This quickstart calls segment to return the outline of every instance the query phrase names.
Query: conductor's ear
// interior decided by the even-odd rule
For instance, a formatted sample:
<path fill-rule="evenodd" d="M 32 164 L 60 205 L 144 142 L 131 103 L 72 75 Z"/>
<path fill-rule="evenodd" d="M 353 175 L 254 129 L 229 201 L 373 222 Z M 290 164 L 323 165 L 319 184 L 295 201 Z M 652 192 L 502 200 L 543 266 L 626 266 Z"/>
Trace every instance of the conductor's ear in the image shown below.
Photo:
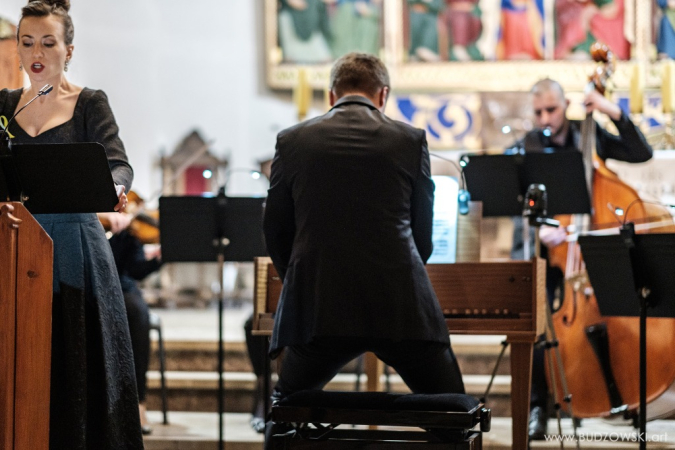
<path fill-rule="evenodd" d="M 389 94 L 389 86 L 385 86 L 380 90 L 378 98 L 378 107 L 383 113 L 386 106 L 386 104 Z"/>

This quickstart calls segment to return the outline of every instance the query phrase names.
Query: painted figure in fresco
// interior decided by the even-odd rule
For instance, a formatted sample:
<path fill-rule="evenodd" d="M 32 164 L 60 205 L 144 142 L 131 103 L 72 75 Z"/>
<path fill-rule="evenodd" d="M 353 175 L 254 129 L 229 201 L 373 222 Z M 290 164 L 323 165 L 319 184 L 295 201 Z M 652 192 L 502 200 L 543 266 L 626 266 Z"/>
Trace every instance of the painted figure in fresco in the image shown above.
<path fill-rule="evenodd" d="M 657 42 L 656 43 L 658 55 L 660 59 L 675 59 L 675 0 L 657 0 L 657 6 L 662 10 L 662 15 L 659 26 Z"/>
<path fill-rule="evenodd" d="M 590 59 L 590 47 L 593 42 L 600 41 L 608 45 L 618 59 L 630 59 L 630 45 L 624 35 L 624 0 L 590 0 L 586 1 L 572 0 L 556 0 L 556 23 L 557 35 L 555 53 L 555 59 Z"/>
<path fill-rule="evenodd" d="M 543 0 L 501 0 L 501 21 L 496 55 L 499 60 L 536 60 L 543 59 L 544 26 L 543 17 Z"/>
<path fill-rule="evenodd" d="M 326 3 L 322 0 L 279 0 L 280 8 L 278 16 L 279 41 L 283 54 L 284 62 L 305 63 L 319 63 L 331 61 L 332 57 L 329 45 L 331 34 Z"/>
<path fill-rule="evenodd" d="M 448 59 L 455 61 L 482 60 L 483 56 L 477 48 L 476 43 L 482 32 L 481 12 L 478 4 L 480 0 L 445 0 L 446 8 L 441 15 L 441 35 L 447 35 L 447 40 L 449 44 L 448 53 Z"/>
<path fill-rule="evenodd" d="M 380 47 L 380 23 L 382 6 L 382 0 L 337 0 L 336 9 L 331 21 L 331 28 L 333 32 L 332 50 L 334 58 L 338 58 L 349 52 L 360 52 L 378 55 Z"/>
<path fill-rule="evenodd" d="M 407 0 L 409 6 L 410 32 L 410 41 L 409 54 L 415 59 L 423 61 L 436 61 L 440 60 L 439 53 L 438 17 L 444 7 L 443 0 Z"/>

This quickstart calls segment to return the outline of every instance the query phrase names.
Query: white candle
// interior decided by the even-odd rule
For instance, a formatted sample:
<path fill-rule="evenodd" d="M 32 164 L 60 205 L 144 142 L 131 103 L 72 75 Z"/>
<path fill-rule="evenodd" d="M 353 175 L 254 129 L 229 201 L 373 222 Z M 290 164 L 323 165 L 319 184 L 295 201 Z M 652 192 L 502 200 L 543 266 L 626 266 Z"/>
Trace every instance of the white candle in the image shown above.
<path fill-rule="evenodd" d="M 672 113 L 675 109 L 674 100 L 674 85 L 675 79 L 673 78 L 675 74 L 675 62 L 669 60 L 662 62 L 663 66 L 663 70 L 662 89 L 661 88 L 663 111 L 665 113 Z"/>
<path fill-rule="evenodd" d="M 305 68 L 298 68 L 297 83 L 294 92 L 294 101 L 297 107 L 299 120 L 303 120 L 308 111 L 312 95 L 312 91 L 307 79 L 307 73 Z"/>
<path fill-rule="evenodd" d="M 630 93 L 629 100 L 631 113 L 635 114 L 639 114 L 643 112 L 644 92 L 644 74 L 642 65 L 638 63 L 633 65 L 630 87 Z"/>

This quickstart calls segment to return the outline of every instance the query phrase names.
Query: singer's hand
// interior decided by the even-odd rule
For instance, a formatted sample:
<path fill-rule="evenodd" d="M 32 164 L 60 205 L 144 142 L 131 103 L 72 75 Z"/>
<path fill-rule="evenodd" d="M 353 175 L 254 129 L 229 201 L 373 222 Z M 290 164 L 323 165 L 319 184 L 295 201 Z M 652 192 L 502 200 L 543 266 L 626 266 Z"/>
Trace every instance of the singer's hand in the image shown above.
<path fill-rule="evenodd" d="M 114 211 L 123 212 L 127 205 L 127 197 L 125 193 L 125 188 L 123 185 L 119 185 L 115 184 L 115 188 L 118 198 L 118 204 L 114 207 Z"/>
<path fill-rule="evenodd" d="M 564 228 L 554 227 L 543 225 L 540 227 L 539 236 L 542 242 L 547 248 L 552 248 L 561 244 L 565 241 L 567 237 L 567 233 Z"/>

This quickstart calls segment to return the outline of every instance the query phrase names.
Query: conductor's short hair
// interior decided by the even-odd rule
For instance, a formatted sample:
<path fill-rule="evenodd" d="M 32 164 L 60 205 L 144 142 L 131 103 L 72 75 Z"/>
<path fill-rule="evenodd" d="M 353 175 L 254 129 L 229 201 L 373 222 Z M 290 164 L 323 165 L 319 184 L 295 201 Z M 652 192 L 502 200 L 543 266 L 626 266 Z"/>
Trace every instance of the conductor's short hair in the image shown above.
<path fill-rule="evenodd" d="M 330 77 L 330 87 L 337 97 L 339 98 L 346 94 L 355 93 L 362 93 L 372 97 L 376 95 L 384 87 L 390 87 L 390 81 L 388 71 L 383 62 L 375 56 L 370 54 L 353 52 L 340 57 L 334 64 L 331 70 Z"/>

